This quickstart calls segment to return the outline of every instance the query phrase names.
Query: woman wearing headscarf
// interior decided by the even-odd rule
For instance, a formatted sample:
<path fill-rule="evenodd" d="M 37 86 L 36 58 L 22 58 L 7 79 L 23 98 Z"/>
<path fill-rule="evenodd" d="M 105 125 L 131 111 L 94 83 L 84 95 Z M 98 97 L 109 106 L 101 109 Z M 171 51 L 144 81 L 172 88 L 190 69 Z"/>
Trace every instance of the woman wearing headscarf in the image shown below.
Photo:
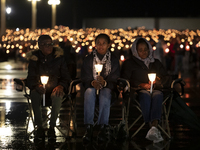
<path fill-rule="evenodd" d="M 130 82 L 131 88 L 135 90 L 136 91 L 138 95 L 138 99 L 140 104 L 143 116 L 145 123 L 149 123 L 150 127 L 150 129 L 147 134 L 146 137 L 147 139 L 151 140 L 155 143 L 162 141 L 163 139 L 157 127 L 161 117 L 162 110 L 163 94 L 161 90 L 160 90 L 165 84 L 164 82 L 167 76 L 167 73 L 161 62 L 153 57 L 153 51 L 152 47 L 148 41 L 145 39 L 140 37 L 136 39 L 132 45 L 131 52 L 132 52 L 132 56 L 123 63 L 121 71 L 121 77 L 126 79 Z M 148 77 L 148 73 L 156 73 L 156 80 L 154 83 L 154 88 L 152 94 L 149 92 L 151 85 Z"/>

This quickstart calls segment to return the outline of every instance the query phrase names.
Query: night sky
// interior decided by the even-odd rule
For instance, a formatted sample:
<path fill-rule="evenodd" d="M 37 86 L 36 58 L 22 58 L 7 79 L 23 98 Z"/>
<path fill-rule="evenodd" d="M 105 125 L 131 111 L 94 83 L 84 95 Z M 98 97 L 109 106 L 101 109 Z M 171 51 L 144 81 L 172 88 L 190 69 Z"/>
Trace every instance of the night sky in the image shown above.
<path fill-rule="evenodd" d="M 60 0 L 61 4 L 57 6 L 57 20 L 56 24 L 59 25 L 69 26 L 71 28 L 82 28 L 82 20 L 85 18 L 90 18 L 119 17 L 200 17 L 200 1 L 191 0 L 187 1 L 183 0 L 140 0 L 134 1 L 136 0 Z M 31 27 L 31 2 L 24 0 L 6 0 L 7 6 L 10 6 L 12 8 L 12 12 L 7 18 L 7 27 L 10 28 L 17 28 L 15 27 L 24 28 Z M 47 4 L 48 0 L 42 0 L 37 3 L 37 28 L 46 28 L 51 27 L 51 6 Z"/>

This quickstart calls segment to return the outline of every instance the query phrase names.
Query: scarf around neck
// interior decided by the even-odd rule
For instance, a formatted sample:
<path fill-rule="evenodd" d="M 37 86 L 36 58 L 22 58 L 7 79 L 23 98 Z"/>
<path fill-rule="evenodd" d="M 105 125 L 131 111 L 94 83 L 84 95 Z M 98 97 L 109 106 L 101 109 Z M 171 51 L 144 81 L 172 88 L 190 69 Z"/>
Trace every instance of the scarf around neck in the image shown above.
<path fill-rule="evenodd" d="M 93 75 L 94 79 L 96 79 L 97 73 L 95 68 L 95 64 L 102 64 L 105 69 L 105 71 L 104 75 L 106 76 L 110 74 L 111 70 L 111 53 L 108 49 L 105 55 L 103 57 L 101 61 L 97 55 L 97 51 L 96 48 L 93 52 Z"/>

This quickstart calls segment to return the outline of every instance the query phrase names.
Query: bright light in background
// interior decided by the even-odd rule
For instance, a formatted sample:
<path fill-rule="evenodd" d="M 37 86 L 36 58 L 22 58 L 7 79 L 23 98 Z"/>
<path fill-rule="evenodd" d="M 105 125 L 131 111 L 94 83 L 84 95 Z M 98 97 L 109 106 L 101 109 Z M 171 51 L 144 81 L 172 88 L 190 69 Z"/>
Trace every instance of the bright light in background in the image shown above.
<path fill-rule="evenodd" d="M 121 61 L 124 61 L 125 59 L 124 55 L 121 55 L 120 58 Z"/>
<path fill-rule="evenodd" d="M 10 110 L 11 106 L 11 102 L 10 101 L 6 101 L 5 104 L 6 110 Z"/>
<path fill-rule="evenodd" d="M 12 10 L 11 7 L 7 7 L 6 9 L 6 13 L 9 14 L 10 14 Z"/>
<path fill-rule="evenodd" d="M 165 53 L 169 53 L 169 48 L 166 48 L 165 51 Z"/>
<path fill-rule="evenodd" d="M 50 5 L 59 5 L 60 4 L 60 0 L 49 0 L 48 3 Z"/>
<path fill-rule="evenodd" d="M 11 65 L 7 65 L 6 64 L 5 69 L 10 70 L 12 69 L 12 66 Z"/>

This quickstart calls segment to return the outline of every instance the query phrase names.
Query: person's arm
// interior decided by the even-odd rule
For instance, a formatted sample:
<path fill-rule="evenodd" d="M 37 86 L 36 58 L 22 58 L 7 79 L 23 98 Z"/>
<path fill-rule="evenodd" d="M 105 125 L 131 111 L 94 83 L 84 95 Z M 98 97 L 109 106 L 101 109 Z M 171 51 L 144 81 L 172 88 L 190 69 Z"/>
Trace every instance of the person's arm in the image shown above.
<path fill-rule="evenodd" d="M 37 65 L 37 61 L 30 60 L 29 62 L 28 69 L 27 81 L 26 84 L 29 89 L 32 90 L 37 86 L 43 85 L 40 83 L 40 78 L 37 72 L 38 67 L 35 65 Z"/>
<path fill-rule="evenodd" d="M 93 62 L 91 56 L 89 55 L 85 57 L 83 61 L 83 63 L 81 69 L 81 78 L 83 85 L 85 88 L 92 87 L 94 86 L 91 85 L 93 80 L 94 80 L 93 75 L 93 70 L 92 66 Z"/>

